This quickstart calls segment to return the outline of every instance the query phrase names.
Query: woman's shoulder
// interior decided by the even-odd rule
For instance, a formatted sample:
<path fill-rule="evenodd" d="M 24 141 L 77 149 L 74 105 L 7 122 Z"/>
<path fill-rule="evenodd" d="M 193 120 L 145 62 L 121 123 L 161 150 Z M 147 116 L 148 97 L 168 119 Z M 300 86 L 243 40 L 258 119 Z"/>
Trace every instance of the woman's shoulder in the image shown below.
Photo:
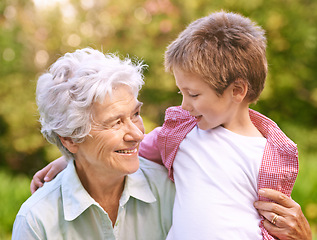
<path fill-rule="evenodd" d="M 48 211 L 48 209 L 54 209 L 58 203 L 57 203 L 60 198 L 61 192 L 61 184 L 62 180 L 63 172 L 59 174 L 52 180 L 52 181 L 44 183 L 43 187 L 40 188 L 23 203 L 18 213 L 18 216 L 26 216 L 30 214 L 33 215 L 37 213 L 39 214 L 37 215 L 43 215 L 43 211 Z M 52 199 L 56 199 L 56 202 L 52 201 Z"/>
<path fill-rule="evenodd" d="M 175 188 L 174 184 L 168 177 L 168 171 L 165 166 L 156 163 L 146 159 L 142 157 L 139 157 L 140 163 L 140 169 L 153 189 L 154 185 L 156 189 L 160 191 L 161 190 L 167 189 L 169 188 L 171 192 L 171 194 L 174 194 L 175 190 Z"/>

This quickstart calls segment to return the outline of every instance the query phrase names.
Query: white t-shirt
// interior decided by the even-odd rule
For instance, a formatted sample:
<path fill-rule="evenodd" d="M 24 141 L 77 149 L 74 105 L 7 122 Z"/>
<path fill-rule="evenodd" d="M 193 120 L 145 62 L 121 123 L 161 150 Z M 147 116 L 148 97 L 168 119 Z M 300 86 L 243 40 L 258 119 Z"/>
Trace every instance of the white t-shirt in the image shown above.
<path fill-rule="evenodd" d="M 173 212 L 173 225 L 167 238 L 169 240 L 209 240 L 207 239 L 216 240 L 222 239 L 231 240 L 253 240 L 262 239 L 261 231 L 259 225 L 261 220 L 259 215 L 253 204 L 257 199 L 257 192 L 258 174 L 266 142 L 266 139 L 261 137 L 248 137 L 236 134 L 222 127 L 218 127 L 210 130 L 201 130 L 196 126 L 185 138 L 181 143 L 173 164 L 174 176 L 176 190 L 176 194 Z"/>

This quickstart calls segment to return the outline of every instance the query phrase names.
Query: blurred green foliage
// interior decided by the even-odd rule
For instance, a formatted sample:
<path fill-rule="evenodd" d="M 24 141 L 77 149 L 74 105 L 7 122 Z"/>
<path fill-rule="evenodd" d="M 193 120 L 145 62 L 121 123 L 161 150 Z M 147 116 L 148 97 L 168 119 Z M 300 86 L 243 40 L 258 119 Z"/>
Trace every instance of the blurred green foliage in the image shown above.
<path fill-rule="evenodd" d="M 275 120 L 289 137 L 298 144 L 300 152 L 300 173 L 292 197 L 300 203 L 315 232 L 317 227 L 317 163 L 316 159 L 317 127 L 317 83 L 315 79 L 317 72 L 317 2 L 313 0 L 212 0 L 89 0 L 0 0 L 0 166 L 3 170 L 0 173 L 1 214 L 9 214 L 13 216 L 0 216 L 0 239 L 8 231 L 17 212 L 23 199 L 28 196 L 28 178 L 20 184 L 20 173 L 29 177 L 50 161 L 60 155 L 57 149 L 47 143 L 41 135 L 34 95 L 37 77 L 61 55 L 88 46 L 107 52 L 116 52 L 133 57 L 142 58 L 149 67 L 145 73 L 146 83 L 139 98 L 145 103 L 142 112 L 147 132 L 163 122 L 164 111 L 168 106 L 181 104 L 172 76 L 164 72 L 163 55 L 166 47 L 191 21 L 215 11 L 222 9 L 241 13 L 259 23 L 267 31 L 269 71 L 266 87 L 259 102 L 252 107 Z M 17 189 L 11 193 L 9 188 Z M 6 210 L 11 209 L 12 203 L 15 210 Z"/>
<path fill-rule="evenodd" d="M 29 189 L 30 181 L 26 176 L 20 175 L 13 175 L 1 170 L 0 173 L 0 203 L 1 207 L 0 216 L 0 239 L 11 239 L 11 234 L 12 224 L 14 220 L 20 205 L 28 198 L 31 194 Z"/>

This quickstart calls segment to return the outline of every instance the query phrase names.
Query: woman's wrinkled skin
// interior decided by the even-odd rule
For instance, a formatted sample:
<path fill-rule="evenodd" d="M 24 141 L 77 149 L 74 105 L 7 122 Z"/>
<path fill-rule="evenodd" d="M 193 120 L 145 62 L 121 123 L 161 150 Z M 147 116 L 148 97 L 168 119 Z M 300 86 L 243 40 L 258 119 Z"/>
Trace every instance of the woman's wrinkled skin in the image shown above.
<path fill-rule="evenodd" d="M 254 205 L 265 219 L 263 223 L 268 232 L 279 239 L 288 240 L 312 240 L 312 235 L 309 224 L 302 211 L 300 205 L 290 198 L 284 194 L 274 190 L 270 189 L 259 189 L 259 195 L 260 195 L 274 201 L 275 202 L 256 201 Z M 275 224 L 270 223 L 277 214 L 277 216 Z"/>

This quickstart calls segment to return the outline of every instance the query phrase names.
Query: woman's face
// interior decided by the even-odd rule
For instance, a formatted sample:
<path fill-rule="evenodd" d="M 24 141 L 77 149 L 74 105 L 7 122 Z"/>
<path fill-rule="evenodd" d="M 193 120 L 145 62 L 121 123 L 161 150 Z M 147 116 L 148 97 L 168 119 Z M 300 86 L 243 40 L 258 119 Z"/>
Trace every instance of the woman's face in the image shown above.
<path fill-rule="evenodd" d="M 121 85 L 114 89 L 111 98 L 108 95 L 102 103 L 95 102 L 92 108 L 92 127 L 89 136 L 86 137 L 84 143 L 78 143 L 78 149 L 75 154 L 76 162 L 76 167 L 79 163 L 84 169 L 92 168 L 96 173 L 125 176 L 138 170 L 139 164 L 138 155 L 139 143 L 143 140 L 144 134 L 144 128 L 142 119 L 140 115 L 140 109 L 142 104 L 135 97 L 128 86 Z"/>

